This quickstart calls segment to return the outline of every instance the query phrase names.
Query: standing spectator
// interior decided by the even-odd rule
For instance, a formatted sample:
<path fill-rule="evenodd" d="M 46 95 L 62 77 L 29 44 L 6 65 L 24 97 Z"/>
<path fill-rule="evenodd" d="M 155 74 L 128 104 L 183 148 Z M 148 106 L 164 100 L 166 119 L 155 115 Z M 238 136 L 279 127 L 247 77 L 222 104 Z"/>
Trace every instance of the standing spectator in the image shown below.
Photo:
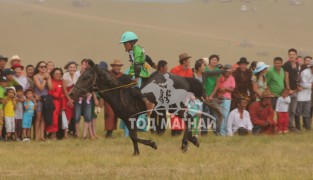
<path fill-rule="evenodd" d="M 310 68 L 308 68 L 302 71 L 300 75 L 300 82 L 298 90 L 299 90 L 297 98 L 297 105 L 295 119 L 295 123 L 296 127 L 299 131 L 301 130 L 300 121 L 300 116 L 304 117 L 303 118 L 303 125 L 305 129 L 310 130 L 311 130 L 311 120 L 310 116 L 311 100 L 311 95 L 313 79 L 313 61 L 311 61 Z"/>
<path fill-rule="evenodd" d="M 261 96 L 261 101 L 257 101 L 252 103 L 249 107 L 249 109 L 251 120 L 254 126 L 253 131 L 254 134 L 274 134 L 276 125 L 274 119 L 274 111 L 271 105 L 271 98 L 276 97 L 270 91 L 266 90 L 265 92 L 264 90 Z"/>
<path fill-rule="evenodd" d="M 170 70 L 170 74 L 171 73 L 178 76 L 187 77 L 193 77 L 193 72 L 191 68 L 190 67 L 190 61 L 191 55 L 190 57 L 187 53 L 183 53 L 179 55 L 179 64 L 181 65 L 176 66 Z M 171 133 L 172 136 L 176 136 L 181 134 L 184 126 L 182 119 L 179 118 L 179 117 L 172 115 L 171 116 L 171 125 L 176 124 L 175 128 L 172 128 Z"/>
<path fill-rule="evenodd" d="M 305 56 L 304 58 L 304 62 L 301 66 L 301 70 L 299 71 L 303 72 L 302 71 L 310 66 L 310 61 L 311 63 L 312 57 L 310 56 Z"/>
<path fill-rule="evenodd" d="M 253 90 L 256 95 L 257 99 L 255 100 L 259 101 L 261 97 L 263 90 L 264 92 L 267 88 L 266 79 L 265 75 L 269 66 L 270 65 L 266 65 L 264 62 L 258 62 L 256 68 L 253 72 L 252 81 Z"/>
<path fill-rule="evenodd" d="M 4 70 L 8 60 L 8 58 L 1 55 L 0 56 L 0 75 L 3 75 L 2 72 Z"/>
<path fill-rule="evenodd" d="M 45 127 L 45 123 L 44 118 L 42 113 L 43 107 L 42 96 L 47 96 L 48 94 L 48 87 L 51 87 L 51 77 L 49 73 L 47 71 L 47 66 L 45 62 L 43 61 L 39 61 L 41 62 L 38 62 L 35 68 L 34 77 L 34 82 L 35 86 L 34 89 L 37 102 L 37 108 L 35 109 L 36 113 L 35 128 L 35 139 L 44 141 L 45 139 L 44 131 Z"/>
<path fill-rule="evenodd" d="M 29 89 L 29 84 L 27 78 L 23 73 L 24 66 L 20 65 L 22 64 L 16 63 L 13 65 L 12 65 L 11 69 L 15 71 L 14 80 L 19 83 L 18 84 L 22 86 L 23 90 Z"/>
<path fill-rule="evenodd" d="M 270 68 L 268 72 L 267 72 L 265 76 L 266 78 L 266 82 L 271 93 L 272 92 L 275 96 L 275 98 L 272 98 L 272 104 L 274 110 L 276 107 L 276 103 L 277 99 L 282 93 L 284 89 L 284 80 L 285 76 L 283 68 L 282 69 L 283 59 L 280 57 L 275 57 L 274 60 L 274 67 Z"/>
<path fill-rule="evenodd" d="M 17 55 L 13 55 L 10 59 L 10 66 L 12 66 L 17 63 L 21 64 L 21 58 Z"/>
<path fill-rule="evenodd" d="M 47 64 L 47 72 L 49 73 L 53 72 L 52 71 L 55 67 L 54 63 L 52 61 L 48 61 Z"/>
<path fill-rule="evenodd" d="M 216 75 L 214 76 L 207 76 L 203 78 L 203 82 L 206 95 L 206 101 L 210 102 L 211 103 L 216 103 L 216 99 L 215 96 L 219 87 L 221 75 Z M 219 56 L 214 54 L 209 57 L 209 65 L 205 67 L 205 72 L 209 72 L 213 71 L 220 70 L 220 69 L 216 67 L 220 59 Z M 213 130 L 217 136 L 218 135 L 220 134 L 221 121 L 220 123 L 219 118 L 217 118 L 216 113 L 210 109 L 209 108 L 208 106 L 204 105 L 203 107 L 203 111 L 214 116 L 217 121 L 216 123 L 216 127 L 213 127 Z M 207 126 L 208 122 L 208 118 L 204 121 L 206 124 L 205 126 L 201 126 L 202 128 L 201 135 L 206 135 L 208 132 Z"/>
<path fill-rule="evenodd" d="M 0 76 L 0 141 L 2 141 L 2 131 L 4 123 L 4 118 L 3 107 L 5 95 L 5 87 L 7 87 L 7 81 L 6 77 L 2 76 Z"/>
<path fill-rule="evenodd" d="M 15 118 L 14 110 L 16 105 L 15 92 L 14 87 L 9 87 L 7 88 L 6 89 L 6 96 L 3 100 L 4 110 L 4 114 L 6 133 L 6 138 L 4 139 L 10 138 L 11 140 L 15 140 L 16 136 L 14 138 L 13 135 L 15 132 Z"/>
<path fill-rule="evenodd" d="M 46 127 L 46 132 L 50 133 L 50 138 L 54 140 L 56 140 L 56 133 L 58 130 L 58 123 L 59 117 L 62 111 L 65 107 L 65 101 L 64 97 L 65 97 L 62 84 L 63 84 L 62 79 L 63 72 L 62 69 L 58 68 L 54 68 L 50 73 L 51 78 L 52 76 L 51 83 L 51 87 L 49 87 L 49 93 L 53 98 L 53 103 L 55 108 L 53 112 L 52 120 L 52 124 L 47 126 Z M 68 129 L 64 130 L 67 131 L 67 130 Z"/>
<path fill-rule="evenodd" d="M 240 98 L 236 100 L 237 104 L 237 108 L 230 112 L 227 122 L 227 134 L 228 136 L 232 136 L 237 133 L 239 134 L 237 135 L 244 135 L 252 132 L 253 125 L 252 125 L 249 113 L 246 109 L 248 102 L 246 99 Z"/>
<path fill-rule="evenodd" d="M 252 72 L 247 69 L 247 66 L 249 63 L 245 57 L 242 57 L 237 63 L 239 66 L 235 71 L 233 74 L 233 78 L 234 76 L 236 86 L 232 95 L 232 99 L 236 99 L 244 97 L 250 97 L 250 100 L 253 101 L 254 99 L 255 98 L 251 96 L 253 91 L 252 88 L 251 77 L 252 79 Z M 236 106 L 236 104 L 233 100 L 232 108 L 233 110 Z"/>
<path fill-rule="evenodd" d="M 235 87 L 235 81 L 233 75 L 232 77 L 232 72 L 226 71 L 228 72 L 223 73 L 223 75 L 220 79 L 220 83 L 218 91 L 218 97 L 221 101 L 221 110 L 223 115 L 223 119 L 221 124 L 220 133 L 222 136 L 226 136 L 227 134 L 227 124 L 228 116 L 230 111 L 231 101 L 231 94 L 233 91 Z M 223 69 L 227 70 L 232 69 L 232 66 L 229 64 L 225 64 L 227 65 L 223 66 Z"/>
<path fill-rule="evenodd" d="M 29 89 L 33 89 L 34 87 L 34 80 L 33 82 L 34 71 L 35 69 L 33 65 L 27 65 L 25 69 L 26 71 L 26 75 L 29 86 Z"/>
<path fill-rule="evenodd" d="M 22 140 L 22 125 L 23 109 L 23 104 L 25 100 L 23 89 L 23 87 L 19 85 L 17 85 L 16 87 L 15 85 L 16 95 L 16 106 L 14 114 L 15 114 L 15 128 L 16 140 L 18 141 Z"/>
<path fill-rule="evenodd" d="M 116 131 L 118 118 L 117 117 L 112 109 L 112 108 L 108 102 L 104 101 L 104 107 L 105 111 L 104 116 L 104 126 L 106 133 L 105 137 L 108 138 L 114 137 L 113 136 L 113 132 L 115 129 Z M 120 78 L 123 74 L 121 71 L 121 67 L 124 65 L 117 59 L 116 59 L 109 65 L 113 68 L 110 71 L 116 79 Z"/>
<path fill-rule="evenodd" d="M 288 125 L 289 121 L 288 108 L 291 100 L 290 99 L 289 92 L 286 88 L 282 93 L 282 94 L 277 100 L 276 108 L 277 116 L 277 133 L 288 133 Z"/>
<path fill-rule="evenodd" d="M 291 101 L 289 107 L 289 131 L 294 132 L 298 132 L 297 128 L 294 127 L 294 119 L 297 106 L 297 90 L 299 71 L 299 65 L 296 61 L 297 55 L 297 50 L 293 48 L 292 48 L 288 50 L 288 55 L 289 59 L 283 66 L 283 67 L 285 74 L 285 86 L 287 90 L 289 90 Z"/>
<path fill-rule="evenodd" d="M 17 85 L 19 85 L 19 84 L 14 78 L 15 73 L 16 75 L 15 71 L 11 70 L 13 69 L 7 68 L 3 70 L 3 75 L 7 78 L 8 84 L 8 86 L 12 86 L 13 87 Z"/>
<path fill-rule="evenodd" d="M 156 128 L 151 128 L 151 132 L 154 133 L 158 133 L 156 134 L 161 135 L 165 133 L 166 127 L 163 125 L 167 124 L 166 111 L 167 110 L 159 110 L 159 112 L 163 115 L 157 115 L 157 114 L 154 110 L 152 113 L 150 117 L 151 125 L 155 125 L 151 127 L 155 127 Z M 150 77 L 151 77 L 158 74 L 164 75 L 168 73 L 168 66 L 166 61 L 164 60 L 160 60 L 157 65 L 157 71 L 153 72 Z"/>
<path fill-rule="evenodd" d="M 202 74 L 203 74 L 205 70 L 205 64 L 203 59 L 200 59 L 196 61 L 194 69 L 194 78 L 198 79 L 202 84 L 203 78 Z"/>
<path fill-rule="evenodd" d="M 25 94 L 26 98 L 24 102 L 24 107 L 25 109 L 22 120 L 23 134 L 23 141 L 30 141 L 30 133 L 31 133 L 30 129 L 31 127 L 34 114 L 34 110 L 36 109 L 37 103 L 35 99 L 34 98 L 34 91 L 31 89 L 29 89 L 25 91 Z"/>
<path fill-rule="evenodd" d="M 81 116 L 82 114 L 84 117 L 84 123 L 83 132 L 86 132 L 89 128 L 90 123 L 92 119 L 91 114 L 91 104 L 90 102 L 92 95 L 87 95 L 87 97 L 79 97 L 74 103 L 74 110 L 75 128 L 75 136 L 78 137 L 79 137 L 79 124 Z M 89 59 L 83 59 L 81 62 L 81 70 L 76 72 L 76 76 L 78 77 L 82 74 L 89 68 L 89 64 L 88 63 Z M 85 138 L 87 137 L 82 137 Z"/>
<path fill-rule="evenodd" d="M 69 93 L 78 79 L 79 75 L 76 73 L 78 64 L 76 62 L 72 61 L 69 61 L 64 67 L 64 68 L 67 72 L 64 73 L 62 78 L 63 82 L 63 86 L 62 84 L 64 94 L 66 98 L 66 105 L 65 110 L 66 116 L 68 120 L 68 123 L 70 123 L 73 117 L 74 109 L 74 101 L 70 98 Z M 67 131 L 65 131 L 64 138 L 67 138 L 68 134 L 67 135 Z"/>

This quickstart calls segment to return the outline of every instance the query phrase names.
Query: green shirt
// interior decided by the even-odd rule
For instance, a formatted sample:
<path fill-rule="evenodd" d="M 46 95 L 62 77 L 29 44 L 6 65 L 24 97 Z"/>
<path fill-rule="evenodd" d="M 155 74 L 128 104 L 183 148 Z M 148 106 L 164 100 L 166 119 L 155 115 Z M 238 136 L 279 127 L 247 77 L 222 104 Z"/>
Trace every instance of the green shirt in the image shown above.
<path fill-rule="evenodd" d="M 2 99 L 6 96 L 4 96 L 5 92 L 5 88 L 1 86 L 0 87 L 0 99 Z M 4 104 L 0 103 L 0 109 L 3 109 L 3 105 Z"/>
<path fill-rule="evenodd" d="M 209 76 L 204 80 L 204 84 L 206 95 L 209 96 L 211 95 L 216 85 L 217 79 L 221 77 L 221 74 L 213 76 Z M 206 65 L 205 70 L 205 72 L 214 71 L 212 70 L 210 70 Z M 215 67 L 214 70 L 221 70 L 219 68 Z"/>
<path fill-rule="evenodd" d="M 8 87 L 12 87 L 13 85 L 13 87 L 17 85 L 21 85 L 14 79 L 10 81 L 8 81 Z"/>
<path fill-rule="evenodd" d="M 279 97 L 283 91 L 284 89 L 284 81 L 285 75 L 284 77 L 284 72 L 283 68 L 280 69 L 280 73 L 278 74 L 274 67 L 273 67 L 269 69 L 265 76 L 266 78 L 267 85 L 270 91 L 275 94 L 276 97 Z"/>
<path fill-rule="evenodd" d="M 132 76 L 135 74 L 134 69 L 134 64 L 136 64 L 140 65 L 140 72 L 139 76 L 142 77 L 149 77 L 149 75 L 148 71 L 144 66 L 145 60 L 146 62 L 146 57 L 144 51 L 140 46 L 136 45 L 135 45 L 131 51 L 129 53 L 130 59 L 132 63 L 129 70 L 128 74 Z"/>

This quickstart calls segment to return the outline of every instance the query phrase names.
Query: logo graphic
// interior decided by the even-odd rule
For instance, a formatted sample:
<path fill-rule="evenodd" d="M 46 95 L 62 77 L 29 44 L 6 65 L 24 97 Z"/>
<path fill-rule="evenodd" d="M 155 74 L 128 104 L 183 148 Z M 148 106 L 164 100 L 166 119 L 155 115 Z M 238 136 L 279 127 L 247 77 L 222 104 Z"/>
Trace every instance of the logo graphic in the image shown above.
<path fill-rule="evenodd" d="M 157 83 L 156 81 L 153 81 L 148 84 L 141 90 L 144 94 L 148 93 L 152 93 L 156 99 L 156 103 L 153 111 L 159 116 L 167 117 L 163 112 L 170 112 L 173 117 L 173 115 L 177 116 L 179 111 L 183 111 L 184 113 L 183 121 L 188 121 L 188 124 L 193 127 L 187 127 L 190 129 L 195 126 L 194 118 L 199 122 L 196 123 L 199 128 L 205 126 L 209 129 L 211 127 L 216 128 L 216 118 L 208 113 L 202 111 L 203 109 L 203 104 L 200 100 L 195 98 L 194 94 L 183 89 L 174 89 L 174 81 L 170 78 L 169 74 L 164 74 L 165 82 L 161 83 Z M 140 122 L 140 124 L 146 124 L 147 126 L 147 121 L 143 118 L 137 118 L 137 124 L 138 126 L 138 121 L 144 121 L 146 122 Z M 163 126 L 168 126 L 168 121 L 164 121 L 167 119 L 162 119 L 160 123 Z M 154 119 L 150 118 L 150 126 L 157 124 Z M 189 113 L 194 119 L 187 118 L 187 113 Z M 136 120 L 134 118 L 130 121 L 135 122 Z M 141 112 L 137 114 L 142 114 L 146 112 Z M 206 123 L 205 121 L 211 121 Z M 149 127 L 152 129 L 155 127 Z"/>

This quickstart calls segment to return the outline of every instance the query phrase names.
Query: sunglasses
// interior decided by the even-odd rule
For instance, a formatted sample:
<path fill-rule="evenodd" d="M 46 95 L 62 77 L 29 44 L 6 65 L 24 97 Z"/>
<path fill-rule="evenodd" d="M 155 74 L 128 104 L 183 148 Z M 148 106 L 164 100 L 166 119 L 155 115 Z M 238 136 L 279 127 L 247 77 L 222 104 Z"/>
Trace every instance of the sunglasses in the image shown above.
<path fill-rule="evenodd" d="M 47 66 L 38 66 L 41 68 L 47 68 Z"/>

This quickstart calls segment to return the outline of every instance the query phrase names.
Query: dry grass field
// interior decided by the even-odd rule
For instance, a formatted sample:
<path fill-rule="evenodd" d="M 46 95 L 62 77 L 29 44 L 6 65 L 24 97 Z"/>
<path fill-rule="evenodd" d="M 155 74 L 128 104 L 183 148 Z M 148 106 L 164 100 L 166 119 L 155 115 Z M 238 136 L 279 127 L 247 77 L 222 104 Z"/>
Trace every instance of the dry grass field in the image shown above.
<path fill-rule="evenodd" d="M 88 0 L 90 7 L 74 7 L 71 0 L 47 0 L 43 3 L 37 3 L 33 0 L 0 0 L 0 54 L 10 56 L 17 54 L 23 59 L 23 64 L 34 63 L 40 60 L 53 60 L 57 66 L 62 66 L 69 60 L 79 61 L 83 58 L 90 58 L 98 62 L 102 60 L 111 61 L 115 58 L 119 58 L 127 65 L 128 57 L 123 48 L 118 42 L 122 33 L 127 30 L 135 31 L 139 36 L 139 43 L 155 61 L 166 59 L 171 67 L 178 63 L 178 53 L 187 52 L 193 56 L 193 61 L 215 53 L 221 56 L 220 64 L 234 63 L 243 55 L 250 61 L 256 60 L 271 63 L 275 56 L 287 57 L 287 49 L 294 46 L 303 54 L 313 55 L 312 43 L 313 39 L 312 32 L 313 0 L 302 0 L 300 6 L 291 6 L 288 0 L 252 0 L 248 3 L 242 0 L 234 0 L 230 3 L 221 3 L 217 0 L 193 0 L 182 3 L 147 3 L 122 0 Z M 123 133 L 120 129 L 114 134 L 115 138 L 106 140 L 103 136 L 103 118 L 98 118 L 98 133 L 102 137 L 97 140 L 70 139 L 61 141 L 33 142 L 26 143 L 0 142 L 0 179 L 250 179 L 313 179 L 313 132 L 304 132 L 297 134 L 267 136 L 231 137 L 217 137 L 211 134 L 200 138 L 200 149 L 190 145 L 188 152 L 184 154 L 180 151 L 181 137 L 172 138 L 168 132 L 162 137 L 140 132 L 140 136 L 153 139 L 158 143 L 158 151 L 140 145 L 141 155 L 137 157 L 132 157 L 133 149 L 130 139 L 123 137 Z M 247 5 L 248 12 L 240 12 L 241 5 Z"/>
<path fill-rule="evenodd" d="M 155 140 L 158 144 L 158 149 L 156 150 L 140 145 L 141 155 L 136 157 L 132 156 L 133 150 L 131 140 L 123 136 L 123 132 L 119 129 L 112 139 L 106 139 L 102 136 L 97 140 L 91 140 L 71 139 L 57 141 L 49 140 L 45 142 L 0 142 L 0 179 L 313 179 L 313 155 L 312 132 L 303 132 L 300 134 L 295 134 L 268 136 L 226 137 L 217 137 L 212 134 L 200 138 L 201 143 L 200 148 L 190 145 L 188 153 L 182 153 L 179 148 L 181 144 L 181 137 L 171 137 L 169 133 L 161 137 L 147 133 L 139 133 L 141 137 Z M 98 119 L 98 135 L 103 134 L 102 128 L 103 120 Z"/>

